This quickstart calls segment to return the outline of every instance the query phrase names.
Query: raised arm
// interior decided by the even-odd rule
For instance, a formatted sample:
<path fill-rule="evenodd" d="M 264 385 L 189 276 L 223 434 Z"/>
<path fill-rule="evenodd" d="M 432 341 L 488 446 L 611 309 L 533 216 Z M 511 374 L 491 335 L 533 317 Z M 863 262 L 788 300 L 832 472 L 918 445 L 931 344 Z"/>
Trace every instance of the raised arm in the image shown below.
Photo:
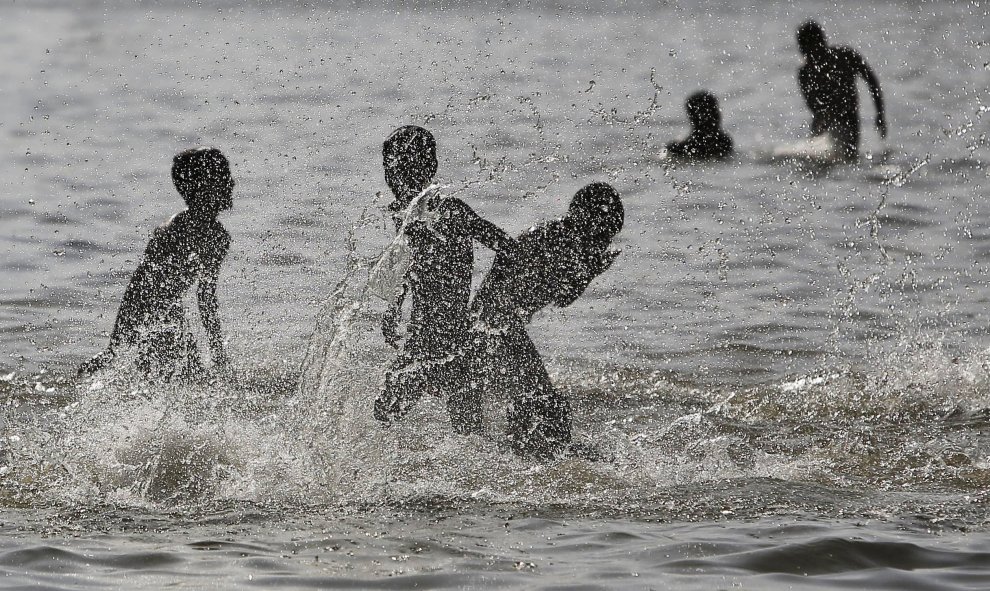
<path fill-rule="evenodd" d="M 857 72 L 866 81 L 873 99 L 876 111 L 876 116 L 875 125 L 881 137 L 886 139 L 887 135 L 887 128 L 883 96 L 880 84 L 878 79 L 873 71 L 862 56 L 856 53 L 856 62 Z"/>

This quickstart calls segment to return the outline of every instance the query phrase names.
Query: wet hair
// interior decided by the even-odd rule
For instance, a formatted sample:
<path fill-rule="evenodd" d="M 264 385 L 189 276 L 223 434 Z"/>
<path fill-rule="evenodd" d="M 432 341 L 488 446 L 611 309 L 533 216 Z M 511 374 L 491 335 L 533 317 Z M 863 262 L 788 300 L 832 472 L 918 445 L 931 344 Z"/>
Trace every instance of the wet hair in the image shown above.
<path fill-rule="evenodd" d="M 825 33 L 820 24 L 813 20 L 807 20 L 798 27 L 797 34 L 797 39 L 798 45 L 802 53 L 807 54 L 814 49 L 825 47 L 827 44 Z"/>
<path fill-rule="evenodd" d="M 232 184 L 229 162 L 219 149 L 210 147 L 198 147 L 182 151 L 174 157 L 171 172 L 173 182 L 177 190 L 190 207 L 200 207 L 205 206 L 219 210 L 229 209 L 231 205 L 229 197 L 229 190 Z M 230 186 L 218 185 L 218 183 L 230 184 Z M 217 197 L 222 197 L 223 201 L 217 201 Z"/>
<path fill-rule="evenodd" d="M 693 127 L 704 129 L 718 129 L 721 125 L 721 115 L 717 98 L 711 93 L 707 91 L 698 91 L 689 96 L 685 104 L 686 110 Z"/>
<path fill-rule="evenodd" d="M 608 242 L 621 230 L 624 220 L 624 209 L 618 192 L 608 183 L 596 182 L 585 186 L 576 193 L 568 208 L 568 216 L 572 218 L 581 231 L 587 233 L 588 238 L 594 240 L 602 242 Z"/>
<path fill-rule="evenodd" d="M 382 150 L 386 181 L 394 193 L 400 184 L 418 190 L 425 188 L 433 178 L 437 170 L 437 149 L 435 137 L 427 130 L 419 126 L 407 125 L 395 129 L 384 142 Z"/>

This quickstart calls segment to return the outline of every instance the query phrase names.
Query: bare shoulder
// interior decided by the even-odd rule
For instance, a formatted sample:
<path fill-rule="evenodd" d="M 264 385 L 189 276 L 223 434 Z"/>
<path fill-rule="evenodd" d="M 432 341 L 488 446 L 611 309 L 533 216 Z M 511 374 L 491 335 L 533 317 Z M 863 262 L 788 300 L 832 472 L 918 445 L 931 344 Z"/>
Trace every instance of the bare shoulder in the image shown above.
<path fill-rule="evenodd" d="M 545 233 L 549 236 L 557 240 L 572 240 L 575 238 L 574 231 L 567 226 L 563 218 L 559 218 L 544 224 Z"/>
<path fill-rule="evenodd" d="M 153 235 L 163 236 L 183 231 L 183 228 L 186 223 L 186 219 L 185 212 L 183 211 L 174 215 L 154 229 Z"/>
<path fill-rule="evenodd" d="M 435 207 L 441 212 L 456 215 L 468 215 L 474 213 L 471 207 L 461 199 L 457 197 L 446 195 L 442 193 L 438 194 Z"/>
<path fill-rule="evenodd" d="M 542 223 L 532 227 L 524 233 L 530 235 L 533 240 L 548 242 L 562 241 L 566 237 L 567 231 L 562 219 L 557 218 L 553 220 Z"/>
<path fill-rule="evenodd" d="M 532 227 L 524 232 L 517 238 L 520 248 L 527 252 L 532 256 L 538 256 L 563 261 L 570 258 L 574 250 L 573 245 L 567 230 L 561 219 L 556 219 Z"/>
<path fill-rule="evenodd" d="M 197 221 L 185 211 L 181 211 L 156 229 L 155 233 L 160 233 L 163 237 L 170 236 L 180 239 L 188 239 L 217 246 L 221 245 L 228 246 L 231 240 L 230 235 L 220 221 L 215 219 L 207 222 Z"/>
<path fill-rule="evenodd" d="M 217 242 L 229 245 L 231 241 L 231 236 L 222 223 L 218 221 L 214 221 L 212 225 L 211 232 L 214 235 Z"/>
<path fill-rule="evenodd" d="M 865 61 L 861 54 L 856 50 L 848 46 L 838 46 L 834 48 L 835 54 L 842 60 L 848 63 L 857 64 Z"/>
<path fill-rule="evenodd" d="M 467 231 L 480 217 L 469 205 L 460 198 L 446 195 L 440 194 L 433 209 L 448 228 L 457 228 L 457 231 Z"/>
<path fill-rule="evenodd" d="M 156 252 L 165 249 L 169 249 L 184 233 L 183 228 L 184 220 L 181 216 L 183 212 L 180 212 L 156 227 L 152 232 L 147 248 L 147 252 Z"/>

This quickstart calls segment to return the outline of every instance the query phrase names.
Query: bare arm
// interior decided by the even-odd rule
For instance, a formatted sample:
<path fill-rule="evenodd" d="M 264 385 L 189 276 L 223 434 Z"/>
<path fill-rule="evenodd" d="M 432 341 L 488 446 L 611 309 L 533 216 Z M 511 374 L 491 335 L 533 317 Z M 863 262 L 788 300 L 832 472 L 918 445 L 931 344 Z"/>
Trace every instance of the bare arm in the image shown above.
<path fill-rule="evenodd" d="M 85 377 L 103 369 L 111 363 L 116 356 L 115 349 L 111 346 L 91 359 L 81 364 L 77 371 L 77 376 L 81 377 Z"/>
<path fill-rule="evenodd" d="M 216 295 L 216 290 L 220 267 L 229 247 L 229 239 L 224 235 L 217 246 L 217 251 L 206 266 L 199 280 L 197 295 L 199 309 L 204 328 L 207 334 L 208 341 L 214 363 L 219 369 L 230 370 L 230 361 L 226 352 L 218 312 L 218 303 Z"/>
<path fill-rule="evenodd" d="M 154 230 L 145 249 L 142 260 L 132 275 L 126 288 L 119 307 L 110 339 L 110 349 L 134 342 L 137 337 L 137 330 L 146 311 L 157 306 L 162 297 L 168 297 L 155 270 L 163 268 L 169 252 L 174 248 L 170 227 L 172 219 Z"/>
<path fill-rule="evenodd" d="M 147 305 L 147 300 L 153 297 L 154 281 L 148 277 L 149 265 L 157 265 L 163 249 L 163 243 L 167 235 L 163 226 L 155 229 L 147 246 L 142 261 L 131 277 L 120 304 L 111 334 L 109 346 L 102 352 L 80 366 L 77 373 L 80 377 L 90 375 L 107 367 L 116 357 L 118 348 L 135 340 L 140 310 Z"/>
<path fill-rule="evenodd" d="M 517 247 L 516 240 L 494 224 L 482 218 L 466 204 L 460 200 L 456 200 L 457 214 L 461 219 L 464 230 L 470 237 L 496 252 L 514 253 Z"/>
<path fill-rule="evenodd" d="M 590 284 L 592 280 L 609 268 L 621 252 L 617 250 L 610 250 L 591 258 L 583 268 L 574 269 L 569 281 L 562 282 L 561 287 L 554 299 L 554 303 L 559 307 L 566 307 L 570 305 L 580 297 Z"/>
<path fill-rule="evenodd" d="M 218 314 L 218 304 L 216 294 L 216 277 L 208 279 L 204 278 L 200 282 L 197 294 L 201 318 L 206 331 L 213 360 L 215 365 L 224 369 L 229 368 L 230 362 L 226 352 Z"/>
<path fill-rule="evenodd" d="M 875 105 L 876 113 L 876 127 L 882 138 L 887 138 L 887 128 L 883 96 L 879 81 L 872 69 L 868 65 L 863 57 L 857 54 L 857 73 L 863 77 L 868 86 Z"/>

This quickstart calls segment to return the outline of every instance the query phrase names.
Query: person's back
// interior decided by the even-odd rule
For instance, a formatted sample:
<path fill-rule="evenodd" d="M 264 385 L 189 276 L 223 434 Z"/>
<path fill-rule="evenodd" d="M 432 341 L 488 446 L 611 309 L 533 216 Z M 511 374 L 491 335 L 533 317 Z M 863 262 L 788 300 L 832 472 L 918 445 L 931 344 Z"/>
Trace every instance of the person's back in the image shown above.
<path fill-rule="evenodd" d="M 198 221 L 192 218 L 186 210 L 175 215 L 167 222 L 154 230 L 144 253 L 144 258 L 132 276 L 125 293 L 118 321 L 122 330 L 135 330 L 138 326 L 154 320 L 156 316 L 166 319 L 173 314 L 182 314 L 182 298 L 205 269 L 218 267 L 229 247 L 230 235 L 217 220 Z"/>
<path fill-rule="evenodd" d="M 807 21 L 799 27 L 797 35 L 799 49 L 806 59 L 798 72 L 799 86 L 807 106 L 812 113 L 811 134 L 817 136 L 829 133 L 843 157 L 850 159 L 856 157 L 860 140 L 859 103 L 856 81 L 859 76 L 865 80 L 873 97 L 876 110 L 876 126 L 882 137 L 886 136 L 886 124 L 882 92 L 877 78 L 862 56 L 852 48 L 828 45 L 822 27 L 813 21 Z"/>
<path fill-rule="evenodd" d="M 474 227 L 477 216 L 463 201 L 445 195 L 439 191 L 432 197 L 429 206 L 433 209 L 430 227 L 416 227 L 407 229 L 411 254 L 408 284 L 411 297 L 411 307 L 406 350 L 414 350 L 431 357 L 443 355 L 464 344 L 470 324 L 469 309 L 471 282 L 474 260 L 473 245 L 477 234 Z"/>
<path fill-rule="evenodd" d="M 670 155 L 679 158 L 693 160 L 704 160 L 725 159 L 732 155 L 734 148 L 732 138 L 721 128 L 721 114 L 716 96 L 706 91 L 700 91 L 691 95 L 687 100 L 685 106 L 692 128 L 688 137 L 681 141 L 667 143 L 667 150 Z"/>
<path fill-rule="evenodd" d="M 479 319 L 490 324 L 514 321 L 528 323 L 536 312 L 551 304 L 565 306 L 574 300 L 591 280 L 610 263 L 614 255 L 595 247 L 588 248 L 567 224 L 564 220 L 555 220 L 531 228 L 517 237 L 517 252 L 510 256 L 501 254 L 497 255 L 490 271 L 479 287 L 474 297 L 473 308 Z"/>

